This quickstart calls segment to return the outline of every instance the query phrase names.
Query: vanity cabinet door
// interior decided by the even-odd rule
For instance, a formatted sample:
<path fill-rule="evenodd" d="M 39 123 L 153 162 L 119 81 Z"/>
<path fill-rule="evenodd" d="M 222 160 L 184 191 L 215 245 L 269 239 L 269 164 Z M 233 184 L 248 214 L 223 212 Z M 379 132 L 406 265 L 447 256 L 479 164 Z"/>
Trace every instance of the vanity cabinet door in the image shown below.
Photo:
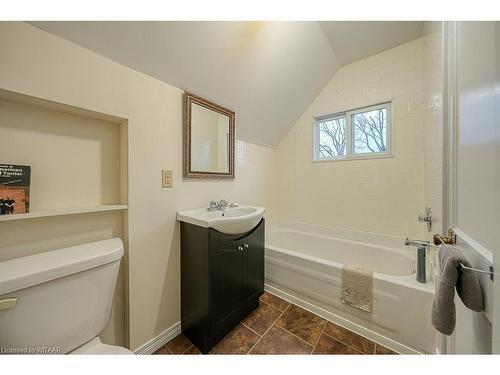
<path fill-rule="evenodd" d="M 243 243 L 244 251 L 243 249 L 244 258 L 243 263 L 244 281 L 243 288 L 244 308 L 250 305 L 257 300 L 264 291 L 264 218 L 252 233 L 244 238 Z"/>
<path fill-rule="evenodd" d="M 213 240 L 213 244 L 211 248 L 211 312 L 212 332 L 215 337 L 225 334 L 228 327 L 232 327 L 234 323 L 239 321 L 242 307 L 243 265 L 243 248 L 241 240 L 232 240 L 224 238 L 223 235 L 215 234 Z"/>
<path fill-rule="evenodd" d="M 204 353 L 208 353 L 214 346 L 254 309 L 259 306 L 259 298 L 264 290 L 264 219 L 250 232 L 239 234 L 225 234 L 210 228 L 206 228 L 187 223 L 182 223 L 181 228 L 181 321 L 183 334 Z"/>

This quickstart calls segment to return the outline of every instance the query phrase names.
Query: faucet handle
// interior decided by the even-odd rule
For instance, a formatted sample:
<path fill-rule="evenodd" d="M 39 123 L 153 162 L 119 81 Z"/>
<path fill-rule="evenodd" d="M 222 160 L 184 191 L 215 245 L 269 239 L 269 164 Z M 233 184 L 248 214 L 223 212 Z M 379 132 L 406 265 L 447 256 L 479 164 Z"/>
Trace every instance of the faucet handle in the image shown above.
<path fill-rule="evenodd" d="M 422 213 L 418 215 L 418 221 L 421 222 L 425 222 L 427 227 L 427 231 L 430 232 L 432 227 L 432 225 L 435 220 L 432 215 L 432 211 L 430 207 L 426 207 L 425 209 L 425 213 Z"/>
<path fill-rule="evenodd" d="M 208 210 L 212 210 L 217 208 L 218 204 L 216 201 L 210 201 L 209 204 Z"/>

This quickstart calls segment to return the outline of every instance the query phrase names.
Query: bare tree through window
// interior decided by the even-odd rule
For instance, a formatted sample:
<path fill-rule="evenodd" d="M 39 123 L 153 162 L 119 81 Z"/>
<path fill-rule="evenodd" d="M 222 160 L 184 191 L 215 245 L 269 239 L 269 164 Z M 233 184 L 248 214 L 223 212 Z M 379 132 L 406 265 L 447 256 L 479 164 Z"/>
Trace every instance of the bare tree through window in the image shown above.
<path fill-rule="evenodd" d="M 330 158 L 345 155 L 346 149 L 346 117 L 338 117 L 340 118 L 329 119 L 319 123 L 319 158 Z"/>
<path fill-rule="evenodd" d="M 383 103 L 377 105 L 335 114 L 319 117 L 315 119 L 315 151 L 314 156 L 315 160 L 334 159 L 348 159 L 357 155 L 355 154 L 377 154 L 386 155 L 390 149 L 390 139 L 387 138 L 390 133 L 391 122 L 390 113 L 391 103 Z"/>
<path fill-rule="evenodd" d="M 382 152 L 386 150 L 386 108 L 382 108 L 366 112 L 354 114 L 352 116 L 352 123 L 354 128 L 353 151 L 355 153 Z"/>

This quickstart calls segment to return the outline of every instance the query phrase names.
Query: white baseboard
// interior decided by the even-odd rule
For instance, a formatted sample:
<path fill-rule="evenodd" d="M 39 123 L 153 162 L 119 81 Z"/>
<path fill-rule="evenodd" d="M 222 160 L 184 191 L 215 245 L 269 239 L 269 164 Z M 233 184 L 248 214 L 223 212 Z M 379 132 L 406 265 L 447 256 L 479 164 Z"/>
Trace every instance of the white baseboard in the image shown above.
<path fill-rule="evenodd" d="M 181 333 L 181 322 L 179 321 L 161 333 L 138 348 L 134 350 L 134 354 L 151 354 L 160 348 L 165 344 L 174 338 Z"/>
<path fill-rule="evenodd" d="M 345 328 L 379 344 L 390 349 L 402 354 L 423 354 L 394 340 L 393 340 L 361 326 L 319 307 L 290 294 L 270 285 L 265 284 L 265 290 L 283 299 L 317 315 L 325 319 Z"/>

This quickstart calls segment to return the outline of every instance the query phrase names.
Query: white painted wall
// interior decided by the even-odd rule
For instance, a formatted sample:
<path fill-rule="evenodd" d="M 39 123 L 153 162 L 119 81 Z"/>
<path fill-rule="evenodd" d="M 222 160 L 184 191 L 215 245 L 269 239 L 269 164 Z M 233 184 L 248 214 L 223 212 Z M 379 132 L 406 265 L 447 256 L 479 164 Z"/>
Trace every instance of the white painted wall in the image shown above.
<path fill-rule="evenodd" d="M 351 229 L 404 236 L 424 236 L 424 226 L 417 222 L 417 217 L 424 207 L 424 168 L 422 122 L 422 40 L 418 39 L 343 67 L 333 77 L 277 147 L 277 213 L 280 218 Z M 313 163 L 313 117 L 357 108 L 393 99 L 394 158 L 386 158 Z"/>
<path fill-rule="evenodd" d="M 128 259 L 124 301 L 128 309 L 128 347 L 135 349 L 180 320 L 179 229 L 175 216 L 178 209 L 205 206 L 209 200 L 224 199 L 268 207 L 271 215 L 274 191 L 273 178 L 273 149 L 238 141 L 236 151 L 236 179 L 231 181 L 186 181 L 182 179 L 182 90 L 104 58 L 79 46 L 24 23 L 3 21 L 0 25 L 0 88 L 128 119 L 129 132 L 128 217 L 124 227 L 128 234 Z M 100 214 L 78 215 L 78 226 L 71 218 L 65 219 L 67 231 L 57 230 L 61 221 L 46 219 L 51 231 L 31 233 L 33 244 L 42 239 L 52 247 L 90 241 L 103 235 L 103 229 L 94 225 Z M 161 169 L 173 169 L 174 187 L 170 189 L 161 189 Z M 7 258 L 11 249 L 1 246 L 0 252 Z M 106 235 L 120 235 L 110 229 L 104 229 Z M 57 241 L 57 235 L 61 235 L 61 241 Z M 16 229 L 23 226 L 12 224 Z M 113 229 L 113 224 L 105 224 Z"/>
<path fill-rule="evenodd" d="M 495 37 L 495 22 L 458 22 L 457 27 L 457 102 L 457 125 L 458 129 L 457 154 L 457 200 L 456 225 L 482 244 L 485 248 L 500 251 L 500 241 L 497 232 L 500 227 L 500 195 L 497 190 L 500 185 L 500 175 L 498 167 L 499 154 L 498 131 L 496 120 L 496 76 L 495 55 L 498 41 Z"/>
<path fill-rule="evenodd" d="M 474 267 L 486 268 L 489 262 L 482 261 L 478 250 L 492 258 L 496 268 L 500 263 L 500 240 L 498 236 L 500 225 L 500 170 L 497 165 L 500 158 L 500 119 L 498 81 L 500 69 L 499 47 L 500 27 L 498 22 L 457 22 L 455 35 L 456 39 L 456 108 L 454 121 L 456 136 L 455 147 L 456 153 L 455 166 L 456 180 L 454 192 L 455 200 L 453 225 L 479 245 L 462 246 Z M 500 351 L 500 284 L 496 276 L 495 287 L 487 276 L 479 276 L 485 299 L 485 312 L 475 313 L 465 308 L 461 302 L 457 301 L 457 325 L 455 341 L 455 349 L 457 353 L 487 353 Z"/>

